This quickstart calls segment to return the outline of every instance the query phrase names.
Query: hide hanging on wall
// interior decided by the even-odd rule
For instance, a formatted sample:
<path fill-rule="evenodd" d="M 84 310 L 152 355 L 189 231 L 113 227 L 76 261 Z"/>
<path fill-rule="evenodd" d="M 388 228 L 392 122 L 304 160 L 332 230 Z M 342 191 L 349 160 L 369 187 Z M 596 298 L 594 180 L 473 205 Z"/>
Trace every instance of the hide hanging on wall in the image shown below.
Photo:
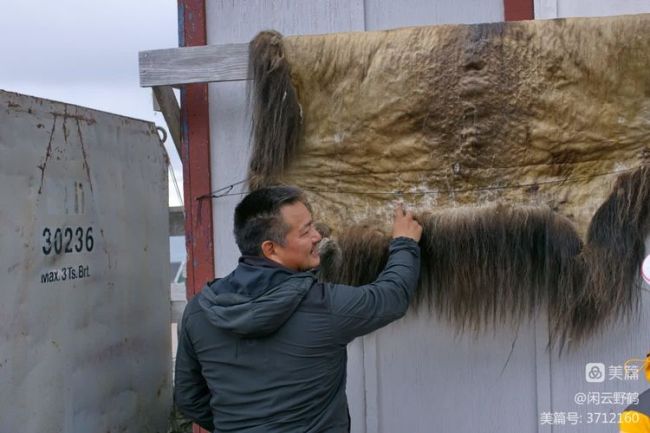
<path fill-rule="evenodd" d="M 650 225 L 650 180 L 647 166 L 650 149 L 650 15 L 409 28 L 390 31 L 285 37 L 273 31 L 261 32 L 251 43 L 253 146 L 249 175 L 250 188 L 279 183 L 295 184 L 306 190 L 317 218 L 334 230 L 322 253 L 322 279 L 354 285 L 372 281 L 386 260 L 391 203 L 399 197 L 415 210 L 424 228 L 422 240 L 423 269 L 415 302 L 465 329 L 479 330 L 503 323 L 517 323 L 544 307 L 548 312 L 551 341 L 562 344 L 581 341 L 612 320 L 633 315 L 639 304 L 639 270 Z"/>

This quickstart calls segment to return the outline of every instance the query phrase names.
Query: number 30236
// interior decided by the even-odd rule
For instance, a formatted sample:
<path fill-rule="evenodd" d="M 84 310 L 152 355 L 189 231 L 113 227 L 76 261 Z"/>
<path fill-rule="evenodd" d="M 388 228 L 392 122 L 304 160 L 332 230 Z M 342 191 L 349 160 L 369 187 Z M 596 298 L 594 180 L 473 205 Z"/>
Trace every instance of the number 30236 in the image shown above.
<path fill-rule="evenodd" d="M 45 227 L 42 233 L 43 239 L 42 251 L 45 255 L 77 252 L 78 253 L 85 251 L 89 252 L 93 250 L 94 244 L 94 239 L 92 233 L 92 227 L 82 228 L 84 227 L 68 227 L 52 229 Z"/>

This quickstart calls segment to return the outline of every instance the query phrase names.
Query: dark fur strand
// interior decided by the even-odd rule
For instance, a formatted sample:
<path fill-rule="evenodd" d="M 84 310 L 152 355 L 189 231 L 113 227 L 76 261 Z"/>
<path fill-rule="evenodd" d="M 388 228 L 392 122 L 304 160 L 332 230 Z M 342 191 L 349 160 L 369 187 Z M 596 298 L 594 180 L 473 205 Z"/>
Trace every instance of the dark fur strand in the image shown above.
<path fill-rule="evenodd" d="M 294 88 L 291 81 L 291 68 L 285 56 L 281 33 L 273 31 L 262 31 L 251 41 L 249 51 L 249 75 L 252 80 L 248 91 L 252 112 L 252 153 L 249 164 L 249 186 L 251 190 L 276 183 L 278 177 L 286 169 L 296 150 L 301 136 L 302 124 L 302 111 Z"/>

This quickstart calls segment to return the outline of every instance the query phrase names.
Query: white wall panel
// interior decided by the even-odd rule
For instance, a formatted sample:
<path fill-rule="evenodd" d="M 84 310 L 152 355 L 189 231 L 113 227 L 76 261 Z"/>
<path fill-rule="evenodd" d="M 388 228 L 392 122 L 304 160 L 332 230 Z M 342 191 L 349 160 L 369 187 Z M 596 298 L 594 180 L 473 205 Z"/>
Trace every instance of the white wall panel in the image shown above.
<path fill-rule="evenodd" d="M 552 412 L 576 412 L 580 418 L 577 425 L 555 425 L 553 433 L 604 433 L 617 431 L 617 423 L 611 424 L 612 419 L 619 420 L 613 415 L 622 411 L 629 403 L 609 403 L 604 396 L 616 393 L 640 393 L 649 388 L 650 384 L 645 380 L 642 369 L 639 378 L 635 380 L 622 380 L 610 378 L 609 367 L 623 366 L 626 360 L 633 358 L 644 358 L 650 349 L 650 296 L 646 285 L 642 297 L 642 307 L 640 316 L 630 318 L 629 323 L 620 323 L 606 327 L 601 335 L 594 336 L 576 351 L 566 353 L 559 357 L 552 357 L 551 365 Z M 585 367 L 587 363 L 602 363 L 605 367 L 604 382 L 587 383 Z M 601 398 L 599 402 L 580 404 L 575 401 L 577 392 Z M 550 411 L 551 409 L 539 408 L 543 411 Z M 605 418 L 602 414 L 607 414 Z"/>
<path fill-rule="evenodd" d="M 495 332 L 489 331 L 477 337 L 469 334 L 456 335 L 455 329 L 427 314 L 409 314 L 406 318 L 377 332 L 379 397 L 379 432 L 495 432 L 533 432 L 536 426 L 535 375 L 535 330 L 532 324 L 515 329 L 499 329 Z M 507 419 L 507 411 L 517 415 L 517 423 Z"/>
<path fill-rule="evenodd" d="M 403 0 L 399 1 L 379 0 L 365 0 L 365 12 L 366 30 L 380 30 L 400 27 L 442 24 L 467 24 L 503 21 L 504 17 L 503 0 Z"/>
<path fill-rule="evenodd" d="M 574 17 L 583 17 L 606 16 L 646 13 L 650 13 L 650 1 L 646 0 L 535 0 L 534 6 L 536 19 L 544 19 Z"/>
<path fill-rule="evenodd" d="M 650 12 L 650 1 L 646 0 L 557 0 L 558 10 L 558 17 L 576 17 L 581 16 L 585 17 L 592 16 L 605 16 L 645 13 Z"/>
<path fill-rule="evenodd" d="M 559 16 L 557 14 L 558 0 L 534 0 L 534 13 L 535 19 L 549 19 L 556 18 Z"/>
<path fill-rule="evenodd" d="M 608 374 L 611 366 L 622 366 L 627 359 L 643 357 L 650 348 L 650 296 L 645 285 L 640 315 L 630 322 L 605 327 L 604 331 L 573 350 L 560 354 L 547 348 L 548 334 L 545 319 L 541 317 L 516 329 L 502 326 L 475 337 L 470 334 L 459 334 L 447 324 L 425 314 L 415 315 L 410 313 L 406 318 L 364 338 L 366 357 L 377 358 L 374 362 L 377 402 L 371 401 L 371 394 L 366 395 L 369 422 L 367 431 L 386 433 L 401 431 L 426 433 L 432 431 L 521 433 L 546 432 L 603 433 L 616 431 L 616 424 L 606 423 L 604 413 L 610 423 L 628 404 L 577 404 L 574 400 L 576 393 L 641 393 L 650 386 L 640 373 L 639 380 L 610 380 L 608 376 L 603 383 L 587 383 L 585 376 L 586 363 L 603 363 Z M 577 423 L 540 425 L 542 412 L 562 414 L 576 413 Z M 366 370 L 366 382 L 373 383 L 368 378 L 370 372 Z"/>

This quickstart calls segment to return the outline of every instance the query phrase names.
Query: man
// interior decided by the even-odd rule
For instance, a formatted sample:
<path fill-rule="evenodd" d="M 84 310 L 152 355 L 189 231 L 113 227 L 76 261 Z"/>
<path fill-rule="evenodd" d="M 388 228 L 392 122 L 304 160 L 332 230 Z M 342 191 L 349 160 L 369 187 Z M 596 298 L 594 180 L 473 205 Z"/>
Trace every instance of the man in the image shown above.
<path fill-rule="evenodd" d="M 620 414 L 619 433 L 650 433 L 650 388 L 639 395 L 638 403 L 629 406 Z M 650 353 L 648 353 L 644 361 L 643 366 L 646 380 L 650 383 Z"/>
<path fill-rule="evenodd" d="M 423 228 L 399 205 L 395 213 L 389 259 L 384 270 L 373 284 L 357 287 L 320 283 L 310 271 L 319 265 L 318 244 L 321 238 L 314 225 L 309 207 L 301 190 L 293 187 L 271 187 L 252 192 L 239 203 L 235 211 L 235 238 L 242 255 L 236 269 L 226 277 L 211 283 L 189 302 L 183 316 L 175 370 L 175 401 L 180 411 L 207 430 L 218 432 L 321 432 L 336 433 L 349 431 L 349 417 L 345 392 L 347 355 L 345 346 L 356 337 L 369 333 L 403 316 L 407 309 L 418 280 L 420 260 L 418 243 Z"/>

